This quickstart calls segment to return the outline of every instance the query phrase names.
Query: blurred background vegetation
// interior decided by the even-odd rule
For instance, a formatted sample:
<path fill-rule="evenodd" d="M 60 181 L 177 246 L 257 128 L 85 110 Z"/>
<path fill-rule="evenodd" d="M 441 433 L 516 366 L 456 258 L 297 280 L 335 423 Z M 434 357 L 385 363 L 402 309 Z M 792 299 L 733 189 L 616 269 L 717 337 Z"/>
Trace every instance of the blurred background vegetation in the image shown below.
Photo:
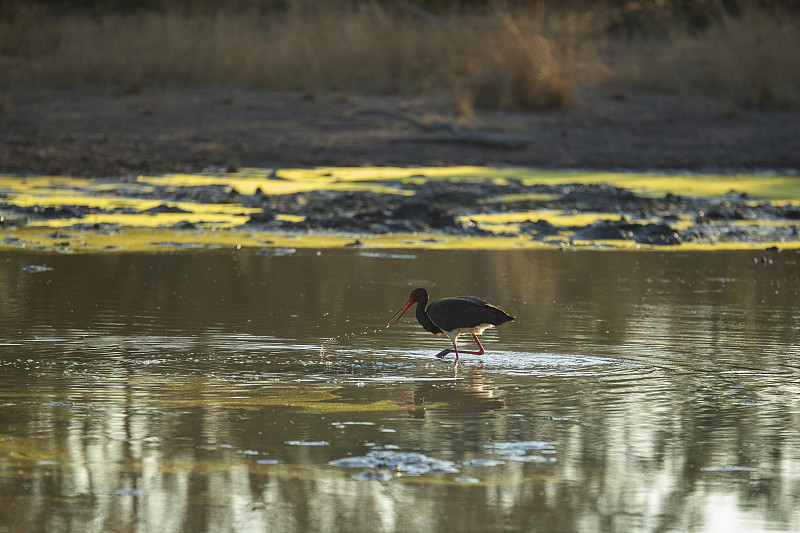
<path fill-rule="evenodd" d="M 800 0 L 541 0 L 537 1 L 433 0 L 402 1 L 216 0 L 4 0 L 0 5 L 0 88 L 39 86 L 77 88 L 87 86 L 111 87 L 134 93 L 156 85 L 211 86 L 303 91 L 309 95 L 330 91 L 403 94 L 439 93 L 445 96 L 458 113 L 469 115 L 477 108 L 512 109 L 553 109 L 576 105 L 583 91 L 601 89 L 623 98 L 627 92 L 648 91 L 728 99 L 736 108 L 800 108 Z"/>

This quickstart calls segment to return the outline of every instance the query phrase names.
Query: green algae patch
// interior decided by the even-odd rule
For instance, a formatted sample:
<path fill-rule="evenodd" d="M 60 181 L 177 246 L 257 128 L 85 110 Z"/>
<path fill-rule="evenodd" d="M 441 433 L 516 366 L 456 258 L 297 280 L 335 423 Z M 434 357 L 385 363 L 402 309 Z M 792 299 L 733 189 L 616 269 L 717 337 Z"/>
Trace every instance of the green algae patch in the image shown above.
<path fill-rule="evenodd" d="M 606 184 L 628 189 L 637 193 L 651 195 L 662 195 L 666 194 L 711 197 L 724 196 L 736 193 L 777 201 L 796 200 L 800 199 L 800 176 L 764 173 L 758 174 L 715 175 L 709 174 L 682 174 L 562 171 L 543 171 L 527 169 L 515 169 L 514 176 L 526 183 L 547 184 L 551 185 L 575 183 L 588 184 Z"/>
<path fill-rule="evenodd" d="M 524 237 L 470 237 L 446 235 L 424 235 L 402 234 L 376 235 L 350 235 L 322 232 L 301 234 L 219 229 L 214 231 L 134 227 L 130 228 L 72 229 L 55 231 L 51 228 L 33 227 L 13 230 L 4 230 L 0 248 L 20 248 L 38 251 L 56 251 L 64 253 L 99 252 L 140 252 L 147 251 L 166 252 L 190 249 L 231 249 L 256 248 L 268 250 L 315 249 L 350 247 L 366 250 L 375 250 L 400 248 L 409 249 L 429 248 L 434 249 L 512 249 L 523 247 L 537 248 L 543 245 Z"/>
<path fill-rule="evenodd" d="M 307 382 L 267 384 L 257 390 L 250 388 L 243 390 L 235 383 L 204 377 L 184 378 L 179 382 L 168 379 L 149 376 L 145 378 L 130 378 L 129 385 L 134 388 L 146 389 L 148 393 L 141 401 L 141 405 L 146 408 L 170 410 L 174 409 L 203 408 L 212 405 L 214 409 L 251 411 L 272 408 L 295 412 L 305 412 L 317 414 L 332 413 L 340 413 L 344 414 L 358 412 L 395 413 L 403 410 L 403 406 L 389 399 L 381 398 L 369 402 L 361 401 L 352 401 L 338 394 L 342 391 L 341 386 L 325 383 Z"/>
<path fill-rule="evenodd" d="M 119 227 L 114 226 L 95 229 L 61 229 L 55 232 L 51 228 L 35 227 L 4 231 L 5 238 L 0 243 L 0 248 L 23 248 L 38 251 L 54 250 L 64 253 L 115 251 L 137 252 L 148 251 L 178 251 L 186 249 L 221 249 L 298 247 L 303 248 L 318 248 L 341 247 L 354 240 L 352 236 L 336 235 L 307 235 L 302 238 L 286 233 L 281 234 L 237 231 L 223 228 L 214 230 L 181 230 L 153 227 Z"/>
<path fill-rule="evenodd" d="M 44 440 L 13 435 L 4 435 L 0 434 L 0 471 L 8 472 L 9 469 L 23 467 L 32 467 L 47 462 L 53 462 L 56 456 L 55 451 L 50 443 Z"/>
<path fill-rule="evenodd" d="M 587 184 L 605 184 L 626 188 L 638 193 L 656 195 L 724 196 L 734 192 L 771 200 L 800 200 L 800 176 L 764 173 L 723 175 L 703 174 L 683 174 L 540 170 L 521 167 L 494 167 L 464 166 L 460 167 L 421 167 L 417 168 L 367 167 L 327 167 L 312 169 L 290 169 L 277 171 L 277 175 L 299 182 L 317 182 L 327 180 L 335 182 L 384 181 L 417 181 L 434 180 L 479 181 L 493 180 L 500 183 L 509 180 L 518 180 L 527 184 L 555 185 L 576 183 Z"/>
<path fill-rule="evenodd" d="M 236 173 L 213 175 L 174 174 L 154 177 L 139 177 L 137 182 L 142 185 L 152 185 L 169 188 L 216 186 L 228 187 L 242 194 L 252 195 L 259 191 L 264 194 L 291 194 L 322 189 L 344 191 L 367 191 L 391 194 L 412 194 L 389 184 L 382 184 L 381 181 L 388 180 L 392 174 L 376 174 L 367 178 L 368 174 L 349 172 L 336 172 L 332 169 L 292 169 L 271 171 L 259 169 L 244 169 Z M 402 172 L 399 177 L 409 177 Z"/>
<path fill-rule="evenodd" d="M 576 213 L 572 211 L 559 209 L 542 209 L 529 211 L 490 213 L 480 214 L 464 217 L 483 226 L 490 228 L 496 225 L 517 225 L 523 222 L 545 221 L 556 226 L 567 227 L 588 225 L 599 221 L 611 219 L 620 219 L 618 215 L 607 213 L 588 212 Z M 645 220 L 637 219 L 640 223 Z"/>
<path fill-rule="evenodd" d="M 638 193 L 704 196 L 723 196 L 733 191 L 770 200 L 800 200 L 800 176 L 763 173 L 757 174 L 714 175 L 710 174 L 683 174 L 540 170 L 521 167 L 497 167 L 463 166 L 459 167 L 417 167 L 407 168 L 385 167 L 323 167 L 311 169 L 282 169 L 274 171 L 274 175 L 287 181 L 305 186 L 329 183 L 361 183 L 386 181 L 415 182 L 437 180 L 470 181 L 484 181 L 491 180 L 500 183 L 510 180 L 518 180 L 524 183 L 552 185 L 576 183 L 587 184 L 606 184 L 627 188 Z M 256 169 L 242 169 L 242 175 L 250 177 L 260 174 Z M 538 193 L 535 197 L 548 197 Z"/>
<path fill-rule="evenodd" d="M 248 221 L 251 216 L 240 208 L 233 212 L 207 212 L 153 213 L 145 215 L 130 213 L 104 213 L 88 214 L 84 217 L 34 221 L 30 223 L 30 227 L 64 228 L 80 224 L 97 225 L 115 225 L 121 227 L 145 227 L 162 228 L 184 223 L 212 229 L 217 228 L 231 228 L 240 226 Z"/>

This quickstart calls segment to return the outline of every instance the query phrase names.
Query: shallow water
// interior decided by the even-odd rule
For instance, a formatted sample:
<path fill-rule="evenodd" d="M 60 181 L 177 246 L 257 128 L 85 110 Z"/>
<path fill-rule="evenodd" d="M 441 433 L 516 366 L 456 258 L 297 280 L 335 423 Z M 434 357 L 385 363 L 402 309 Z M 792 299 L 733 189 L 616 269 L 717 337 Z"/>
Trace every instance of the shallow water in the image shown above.
<path fill-rule="evenodd" d="M 682 253 L 518 251 L 409 251 L 393 254 L 341 249 L 266 256 L 250 251 L 161 254 L 70 255 L 3 252 L 0 261 L 0 531 L 483 531 L 800 531 L 800 254 L 789 250 L 753 264 L 751 252 Z M 410 313 L 389 330 L 385 324 L 416 286 L 426 286 L 433 298 L 473 293 L 501 305 L 518 319 L 483 335 L 487 355 L 464 357 L 459 367 L 433 357 L 448 341 L 425 333 Z"/>

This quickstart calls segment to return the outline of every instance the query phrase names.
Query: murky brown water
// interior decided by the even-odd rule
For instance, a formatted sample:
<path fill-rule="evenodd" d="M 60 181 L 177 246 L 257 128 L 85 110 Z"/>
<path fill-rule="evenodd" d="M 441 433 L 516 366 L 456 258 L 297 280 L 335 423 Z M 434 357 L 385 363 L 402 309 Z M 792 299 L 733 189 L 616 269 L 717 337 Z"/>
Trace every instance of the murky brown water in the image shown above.
<path fill-rule="evenodd" d="M 397 258 L 346 249 L 268 257 L 251 251 L 168 254 L 67 255 L 8 252 L 0 255 L 0 531 L 673 531 L 800 530 L 800 253 L 771 254 L 773 263 L 751 264 L 752 253 L 505 252 L 405 251 Z M 433 298 L 472 293 L 504 306 L 518 320 L 484 335 L 486 356 L 465 356 L 458 369 L 433 357 L 448 341 L 425 333 L 410 314 L 389 330 L 383 326 L 416 286 L 427 286 Z M 45 265 L 53 270 L 31 272 L 28 265 Z"/>

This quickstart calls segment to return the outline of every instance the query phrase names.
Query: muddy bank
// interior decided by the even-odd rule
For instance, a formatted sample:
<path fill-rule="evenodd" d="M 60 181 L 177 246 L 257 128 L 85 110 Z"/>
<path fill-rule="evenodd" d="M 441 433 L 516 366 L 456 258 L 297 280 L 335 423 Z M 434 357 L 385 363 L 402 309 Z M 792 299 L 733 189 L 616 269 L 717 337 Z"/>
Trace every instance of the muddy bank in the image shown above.
<path fill-rule="evenodd" d="M 123 250 L 126 232 L 133 228 L 152 228 L 144 232 L 170 231 L 169 242 L 195 246 L 198 235 L 221 242 L 221 235 L 249 235 L 256 246 L 286 246 L 280 239 L 311 239 L 320 246 L 319 236 L 335 236 L 338 244 L 374 246 L 420 245 L 475 238 L 507 241 L 505 246 L 587 247 L 673 247 L 682 245 L 772 247 L 797 247 L 800 242 L 800 201 L 787 200 L 775 202 L 733 190 L 721 195 L 707 196 L 643 193 L 607 183 L 538 183 L 512 177 L 488 178 L 493 169 L 484 169 L 488 177 L 459 180 L 415 174 L 396 179 L 385 177 L 344 182 L 331 176 L 328 186 L 278 194 L 263 192 L 272 184 L 292 181 L 278 173 L 259 181 L 227 176 L 207 177 L 216 184 L 191 185 L 178 181 L 141 178 L 135 182 L 71 179 L 55 184 L 44 181 L 32 194 L 54 194 L 55 200 L 32 203 L 10 191 L 0 200 L 0 226 L 6 235 L 0 244 L 68 251 L 89 235 L 111 236 L 106 245 Z M 58 203 L 64 190 L 86 200 L 82 203 Z M 42 228 L 37 240 L 14 231 L 23 228 Z M 252 193 L 237 190 L 249 184 Z M 168 242 L 154 236 L 153 243 Z"/>
<path fill-rule="evenodd" d="M 462 183 L 447 181 L 428 182 L 421 185 L 398 184 L 398 188 L 413 192 L 412 196 L 356 192 L 326 191 L 285 195 L 275 198 L 260 196 L 245 200 L 245 204 L 264 209 L 261 213 L 252 215 L 247 226 L 272 230 L 331 230 L 358 233 L 440 233 L 469 236 L 479 235 L 522 236 L 559 245 L 571 244 L 575 241 L 603 241 L 626 240 L 652 245 L 677 245 L 690 242 L 711 244 L 723 241 L 797 241 L 800 236 L 800 206 L 791 204 L 778 206 L 752 199 L 747 194 L 733 192 L 724 198 L 693 198 L 669 194 L 662 197 L 640 196 L 626 189 L 607 185 L 568 184 L 564 185 L 525 185 L 519 181 L 511 180 L 504 184 Z M 503 214 L 547 212 L 553 210 L 575 214 L 592 214 L 598 218 L 594 222 L 575 225 L 559 225 L 544 219 L 529 218 L 520 222 L 516 228 L 495 229 L 491 223 L 481 223 L 469 218 L 481 214 Z M 276 213 L 301 214 L 305 219 L 296 222 L 277 219 Z M 505 197 L 526 194 L 540 199 L 514 200 Z M 771 221 L 767 226 L 759 223 L 765 220 Z"/>
<path fill-rule="evenodd" d="M 446 104 L 433 98 L 365 97 L 349 95 L 326 95 L 310 98 L 291 93 L 229 90 L 155 90 L 134 94 L 36 89 L 8 91 L 0 118 L 0 171 L 24 176 L 49 175 L 86 176 L 91 178 L 80 194 L 101 196 L 103 201 L 19 202 L 10 191 L 0 201 L 3 230 L 48 224 L 54 236 L 64 227 L 83 232 L 118 232 L 149 217 L 146 226 L 201 232 L 221 226 L 255 232 L 303 235 L 314 233 L 353 235 L 351 243 L 368 236 L 409 234 L 466 237 L 516 237 L 515 246 L 531 242 L 564 247 L 577 243 L 617 242 L 654 246 L 731 243 L 797 243 L 799 206 L 791 201 L 778 204 L 737 191 L 710 196 L 636 192 L 623 186 L 573 183 L 549 184 L 517 179 L 512 170 L 500 180 L 479 176 L 471 180 L 430 178 L 392 180 L 364 177 L 350 188 L 322 180 L 303 192 L 276 193 L 270 188 L 244 190 L 236 182 L 238 169 L 275 169 L 266 179 L 271 185 L 285 179 L 281 169 L 354 166 L 405 167 L 460 165 L 569 169 L 573 168 L 703 171 L 788 169 L 783 175 L 796 175 L 800 164 L 800 121 L 794 112 L 731 110 L 717 101 L 687 101 L 667 96 L 616 94 L 584 94 L 573 109 L 543 112 L 478 111 L 475 117 L 454 117 Z M 147 178 L 166 172 L 200 173 L 221 177 L 217 185 L 160 184 Z M 210 219 L 192 206 L 228 206 L 225 213 Z M 144 199 L 150 203 L 110 205 L 108 199 Z M 27 245 L 27 236 L 6 234 L 9 245 Z M 54 237 L 48 247 L 75 241 Z M 118 215 L 131 216 L 123 223 L 113 219 Z M 103 191 L 89 189 L 102 182 Z"/>
<path fill-rule="evenodd" d="M 85 90 L 16 89 L 4 92 L 0 117 L 0 172 L 116 177 L 163 172 L 194 172 L 217 169 L 379 165 L 384 166 L 501 165 L 567 169 L 671 169 L 717 171 L 800 168 L 800 116 L 795 112 L 737 110 L 718 100 L 683 100 L 677 97 L 618 93 L 581 94 L 575 107 L 558 111 L 476 111 L 475 117 L 454 117 L 451 107 L 435 98 L 372 97 L 352 95 L 320 95 L 312 98 L 293 93 L 225 89 L 203 90 L 148 90 L 138 94 Z"/>

